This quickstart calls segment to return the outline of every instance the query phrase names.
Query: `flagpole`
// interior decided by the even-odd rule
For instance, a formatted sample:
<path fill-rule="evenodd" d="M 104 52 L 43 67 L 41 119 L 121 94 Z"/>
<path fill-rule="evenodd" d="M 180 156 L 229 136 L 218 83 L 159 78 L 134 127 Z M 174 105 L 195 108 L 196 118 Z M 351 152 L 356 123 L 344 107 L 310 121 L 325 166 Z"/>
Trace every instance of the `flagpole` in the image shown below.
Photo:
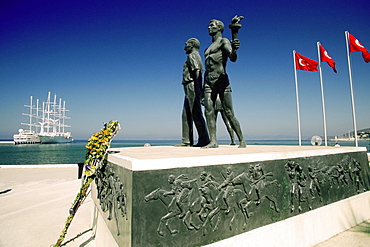
<path fill-rule="evenodd" d="M 301 146 L 301 131 L 300 114 L 299 98 L 298 89 L 297 71 L 296 66 L 296 52 L 297 51 L 293 50 L 293 56 L 294 72 L 295 78 L 296 96 L 297 113 L 298 125 L 298 130 L 299 146 Z"/>
<path fill-rule="evenodd" d="M 317 42 L 318 56 L 319 67 L 320 83 L 321 88 L 322 104 L 323 123 L 324 133 L 324 138 L 325 146 L 327 146 L 327 132 L 326 119 L 325 104 L 324 95 L 324 91 L 322 75 L 321 61 L 320 46 L 320 42 Z"/>
<path fill-rule="evenodd" d="M 352 73 L 351 62 L 350 55 L 348 37 L 348 31 L 345 31 L 346 45 L 347 50 L 348 68 L 349 72 L 350 90 L 351 95 L 352 111 L 353 120 L 354 130 L 355 142 L 355 146 L 358 147 L 357 131 L 356 116 L 355 111 L 354 94 L 353 90 Z"/>

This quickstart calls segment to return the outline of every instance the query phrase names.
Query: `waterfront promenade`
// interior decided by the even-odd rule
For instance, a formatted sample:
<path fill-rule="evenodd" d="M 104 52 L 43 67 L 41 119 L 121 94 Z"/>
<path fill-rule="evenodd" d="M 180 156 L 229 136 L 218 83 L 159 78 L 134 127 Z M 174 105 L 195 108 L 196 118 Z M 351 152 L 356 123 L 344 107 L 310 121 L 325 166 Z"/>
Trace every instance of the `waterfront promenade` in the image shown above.
<path fill-rule="evenodd" d="M 54 244 L 58 238 L 64 226 L 65 221 L 68 215 L 68 211 L 81 185 L 81 180 L 77 179 L 78 171 L 77 163 L 72 165 L 10 166 L 0 166 L 0 216 L 0 247 L 7 247 L 22 246 L 33 247 L 50 246 Z M 72 240 L 64 246 L 73 247 L 97 247 L 93 239 L 92 220 L 93 216 L 92 207 L 92 201 L 89 196 L 78 211 L 69 229 L 65 241 Z M 370 219 L 320 244 L 315 247 L 346 247 L 351 246 L 362 247 L 369 246 L 370 240 Z M 275 246 L 279 246 L 279 241 L 277 238 Z"/>
<path fill-rule="evenodd" d="M 33 247 L 48 247 L 54 244 L 58 238 L 63 228 L 68 215 L 69 209 L 81 185 L 81 180 L 77 179 L 78 171 L 78 167 L 76 163 L 73 165 L 44 165 L 36 166 L 32 165 L 24 166 L 0 166 L 0 192 L 4 192 L 0 196 L 0 247 L 18 247 L 22 246 Z M 71 247 L 83 246 L 90 247 L 95 247 L 94 242 L 89 240 L 93 233 L 91 229 L 92 209 L 92 202 L 89 195 L 78 211 L 69 229 L 65 241 L 74 238 L 81 233 L 87 232 L 65 246 Z M 22 168 L 8 168 L 10 167 L 24 167 Z"/>

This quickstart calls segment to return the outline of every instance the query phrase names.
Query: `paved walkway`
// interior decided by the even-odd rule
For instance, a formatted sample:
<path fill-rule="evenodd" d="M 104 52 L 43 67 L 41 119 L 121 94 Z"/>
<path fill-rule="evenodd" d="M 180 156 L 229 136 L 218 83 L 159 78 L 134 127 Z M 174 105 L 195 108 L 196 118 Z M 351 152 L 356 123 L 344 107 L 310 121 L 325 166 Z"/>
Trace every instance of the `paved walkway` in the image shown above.
<path fill-rule="evenodd" d="M 328 240 L 317 245 L 314 247 L 369 247 L 370 245 L 370 220 L 368 220 L 352 228 L 333 237 Z"/>
<path fill-rule="evenodd" d="M 77 180 L 77 165 L 72 165 L 53 168 L 45 166 L 32 166 L 37 168 L 6 168 L 0 166 L 0 246 L 3 247 L 45 247 L 52 246 L 57 240 L 64 226 L 65 221 L 68 215 L 68 211 L 81 185 L 81 180 Z M 91 230 L 92 206 L 92 201 L 90 196 L 82 205 L 76 215 L 69 229 L 65 241 L 71 240 L 64 246 L 71 247 L 96 247 L 93 239 L 92 241 L 93 231 Z M 339 234 L 328 240 L 320 244 L 315 247 L 345 247 L 352 246 L 361 247 L 370 246 L 370 220 L 362 223 L 349 230 Z"/>
<path fill-rule="evenodd" d="M 0 247 L 45 247 L 52 246 L 58 239 L 67 218 L 69 209 L 81 185 L 81 180 L 77 179 L 78 168 L 76 164 L 72 167 L 66 165 L 62 168 L 26 168 L 22 169 L 16 168 L 0 168 Z M 88 240 L 93 234 L 91 229 L 92 207 L 92 201 L 89 196 L 79 209 L 74 218 L 67 233 L 65 240 L 76 239 L 65 246 L 71 247 L 78 246 L 95 247 L 94 242 Z M 76 237 L 82 233 L 82 236 Z"/>

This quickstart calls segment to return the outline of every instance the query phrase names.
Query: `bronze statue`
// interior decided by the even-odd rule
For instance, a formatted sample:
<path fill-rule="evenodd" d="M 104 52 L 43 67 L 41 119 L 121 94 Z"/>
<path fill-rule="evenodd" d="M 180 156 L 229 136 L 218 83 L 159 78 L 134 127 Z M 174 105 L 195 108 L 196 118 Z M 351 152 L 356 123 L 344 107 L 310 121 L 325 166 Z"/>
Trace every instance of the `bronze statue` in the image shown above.
<path fill-rule="evenodd" d="M 211 20 L 208 29 L 209 35 L 212 36 L 212 44 L 205 50 L 205 63 L 206 69 L 204 77 L 204 99 L 205 113 L 208 130 L 210 137 L 210 143 L 203 148 L 217 148 L 218 146 L 216 135 L 216 115 L 215 108 L 217 97 L 219 97 L 225 114 L 232 128 L 235 132 L 240 142 L 240 148 L 245 148 L 246 145 L 239 122 L 234 115 L 232 100 L 231 88 L 226 70 L 226 64 L 228 59 L 234 63 L 237 59 L 237 50 L 240 46 L 240 42 L 237 38 L 237 31 L 242 25 L 238 23 L 243 17 L 234 17 L 230 28 L 232 29 L 233 39 L 230 45 L 230 41 L 226 38 L 222 38 L 222 34 L 224 29 L 224 24 L 218 20 Z"/>
<path fill-rule="evenodd" d="M 182 117 L 182 139 L 181 143 L 175 146 L 193 146 L 193 122 L 194 123 L 198 133 L 198 143 L 194 146 L 203 147 L 209 143 L 209 138 L 205 121 L 202 113 L 201 106 L 202 82 L 202 73 L 203 67 L 201 58 L 198 51 L 200 47 L 200 43 L 198 39 L 192 38 L 186 41 L 184 50 L 188 56 L 183 68 L 183 78 L 182 83 L 184 88 L 185 96 Z"/>

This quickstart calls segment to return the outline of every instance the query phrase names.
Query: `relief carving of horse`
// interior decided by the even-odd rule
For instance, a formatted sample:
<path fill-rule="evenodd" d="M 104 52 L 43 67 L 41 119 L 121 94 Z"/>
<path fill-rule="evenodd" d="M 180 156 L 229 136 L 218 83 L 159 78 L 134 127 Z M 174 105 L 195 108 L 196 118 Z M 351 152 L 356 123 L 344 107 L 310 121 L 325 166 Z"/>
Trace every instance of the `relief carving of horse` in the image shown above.
<path fill-rule="evenodd" d="M 159 200 L 162 202 L 166 209 L 168 213 L 162 217 L 161 216 L 160 222 L 157 228 L 157 231 L 159 235 L 163 237 L 164 233 L 162 229 L 164 224 L 165 225 L 169 232 L 173 235 L 175 235 L 179 231 L 175 229 L 171 229 L 170 225 L 169 224 L 169 219 L 170 219 L 179 215 L 180 215 L 181 211 L 179 207 L 177 206 L 176 201 L 177 198 L 173 196 L 174 197 L 166 195 L 167 191 L 158 188 L 147 195 L 144 198 L 146 202 L 147 202 L 151 200 Z"/>
<path fill-rule="evenodd" d="M 181 205 L 182 213 L 179 218 L 183 218 L 183 222 L 188 229 L 189 230 L 197 229 L 196 230 L 200 229 L 200 225 L 196 225 L 193 218 L 195 214 L 195 216 L 199 216 L 202 209 L 202 203 L 203 205 L 205 200 L 202 196 L 201 192 L 197 183 L 197 179 L 193 179 L 191 180 L 182 182 L 181 185 L 183 189 L 180 193 L 179 200 L 182 201 Z"/>
<path fill-rule="evenodd" d="M 277 200 L 274 194 L 279 186 L 280 186 L 277 180 L 266 181 L 267 176 L 271 176 L 270 172 L 262 176 L 256 180 L 252 180 L 247 173 L 244 172 L 237 176 L 233 179 L 232 183 L 236 185 L 242 185 L 245 193 L 245 197 L 240 203 L 243 209 L 243 213 L 246 219 L 252 216 L 253 212 L 248 214 L 247 209 L 254 201 L 256 206 L 260 204 L 263 199 L 267 199 L 270 203 L 270 208 L 276 212 L 280 212 L 280 211 L 277 205 Z"/>
<path fill-rule="evenodd" d="M 221 216 L 220 214 L 223 210 L 226 214 L 232 213 L 232 218 L 229 224 L 229 229 L 232 230 L 233 224 L 237 215 L 237 208 L 240 208 L 240 202 L 245 196 L 243 191 L 239 189 L 234 188 L 226 199 L 228 202 L 228 206 L 223 198 L 226 191 L 223 190 L 219 191 L 217 196 L 213 201 L 213 203 L 208 205 L 210 212 L 206 216 L 202 225 L 202 229 L 203 235 L 207 235 L 207 226 L 209 223 L 212 227 L 212 223 L 217 216 L 217 220 L 212 229 L 215 232 L 218 228 L 221 220 Z M 204 192 L 209 188 L 206 187 L 199 189 Z M 246 223 L 245 221 L 244 226 L 245 228 Z M 228 209 L 232 209 L 229 211 L 228 213 Z"/>

